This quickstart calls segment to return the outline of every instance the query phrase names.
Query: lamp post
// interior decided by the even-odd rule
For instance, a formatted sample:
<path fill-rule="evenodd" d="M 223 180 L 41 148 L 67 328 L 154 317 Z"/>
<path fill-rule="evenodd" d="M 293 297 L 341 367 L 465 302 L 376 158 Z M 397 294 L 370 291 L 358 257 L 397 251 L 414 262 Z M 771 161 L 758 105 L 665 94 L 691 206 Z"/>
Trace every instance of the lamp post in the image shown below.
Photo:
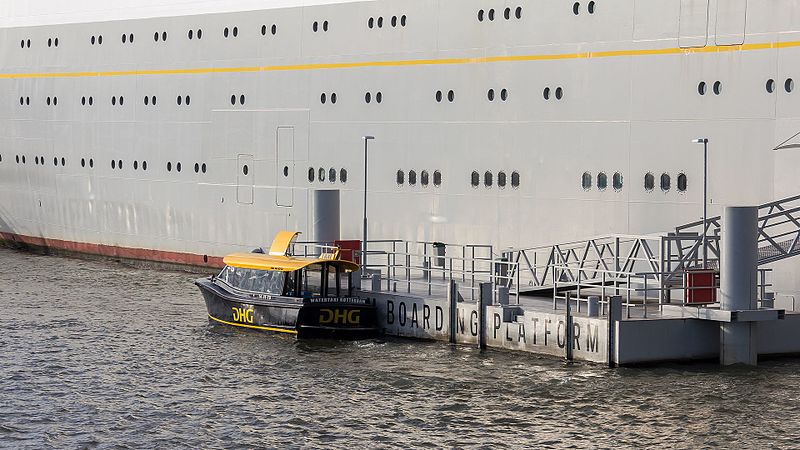
<path fill-rule="evenodd" d="M 708 217 L 707 213 L 708 177 L 708 146 L 709 138 L 699 138 L 693 140 L 692 143 L 703 144 L 704 152 L 704 171 L 703 180 L 704 185 L 703 190 L 703 235 L 702 239 L 703 251 L 702 258 L 703 256 L 703 269 L 708 269 L 707 252 L 707 223 Z"/>
<path fill-rule="evenodd" d="M 367 268 L 366 260 L 367 250 L 367 240 L 368 228 L 367 217 L 368 171 L 368 144 L 370 140 L 374 140 L 376 137 L 367 135 L 362 137 L 364 144 L 364 192 L 363 215 L 363 232 L 361 270 L 362 278 L 367 276 L 366 270 Z"/>

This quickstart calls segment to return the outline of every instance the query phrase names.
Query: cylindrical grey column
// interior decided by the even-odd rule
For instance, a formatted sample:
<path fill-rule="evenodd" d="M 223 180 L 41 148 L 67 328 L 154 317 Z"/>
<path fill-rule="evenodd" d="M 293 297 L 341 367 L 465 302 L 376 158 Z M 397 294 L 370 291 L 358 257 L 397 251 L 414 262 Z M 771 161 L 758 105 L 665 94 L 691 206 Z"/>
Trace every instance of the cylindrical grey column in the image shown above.
<path fill-rule="evenodd" d="M 314 239 L 316 242 L 332 244 L 336 240 L 340 239 L 340 190 L 315 190 L 313 197 L 313 221 Z"/>
<path fill-rule="evenodd" d="M 722 243 L 720 301 L 722 310 L 751 310 L 757 308 L 758 207 L 726 207 L 722 219 Z M 756 337 L 757 333 L 757 322 L 721 322 L 720 327 L 720 361 L 722 365 L 743 364 L 756 366 L 758 357 Z"/>
<path fill-rule="evenodd" d="M 757 308 L 758 229 L 758 207 L 726 207 L 722 219 L 722 238 L 720 301 L 722 310 L 748 310 Z"/>

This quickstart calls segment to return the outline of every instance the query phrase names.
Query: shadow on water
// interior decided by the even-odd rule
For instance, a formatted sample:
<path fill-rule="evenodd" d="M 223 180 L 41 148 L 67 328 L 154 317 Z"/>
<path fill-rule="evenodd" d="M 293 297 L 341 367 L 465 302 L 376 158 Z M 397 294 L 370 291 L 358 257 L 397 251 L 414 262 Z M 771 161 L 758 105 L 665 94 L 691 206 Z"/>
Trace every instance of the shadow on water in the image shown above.
<path fill-rule="evenodd" d="M 800 413 L 800 358 L 767 360 L 757 368 L 721 368 L 713 362 L 611 369 L 532 355 L 478 350 L 470 347 L 387 338 L 360 341 L 298 340 L 292 336 L 239 329 L 209 322 L 201 296 L 192 283 L 194 275 L 178 272 L 148 271 L 116 264 L 38 256 L 0 249 L 0 328 L 0 448 L 168 447 L 215 448 L 232 447 L 392 448 L 401 447 L 646 447 L 794 447 L 800 437 Z"/>

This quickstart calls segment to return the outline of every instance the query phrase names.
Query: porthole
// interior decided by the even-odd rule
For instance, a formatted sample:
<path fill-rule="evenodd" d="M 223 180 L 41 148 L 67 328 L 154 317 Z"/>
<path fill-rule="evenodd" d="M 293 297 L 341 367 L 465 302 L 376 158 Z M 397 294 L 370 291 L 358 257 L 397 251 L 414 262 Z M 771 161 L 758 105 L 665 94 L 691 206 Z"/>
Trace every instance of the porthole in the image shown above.
<path fill-rule="evenodd" d="M 372 17 L 371 16 L 368 20 L 368 28 L 373 29 L 374 27 L 374 18 Z"/>
<path fill-rule="evenodd" d="M 182 103 L 182 97 L 180 96 L 178 96 L 176 100 L 177 104 L 180 106 Z"/>
<path fill-rule="evenodd" d="M 232 95 L 230 101 L 231 105 L 235 105 L 236 103 L 236 96 L 234 95 Z"/>
<path fill-rule="evenodd" d="M 151 99 L 151 104 L 154 106 L 156 106 L 157 102 L 157 98 L 156 96 L 152 96 Z M 90 98 L 90 105 L 91 103 L 91 96 Z"/>
<path fill-rule="evenodd" d="M 240 105 L 244 105 L 246 100 L 245 95 L 241 94 L 239 98 Z"/>
<path fill-rule="evenodd" d="M 29 39 L 27 39 L 26 43 L 26 47 L 29 48 L 31 47 L 31 40 Z"/>
<path fill-rule="evenodd" d="M 506 187 L 507 183 L 507 176 L 505 172 L 501 171 L 500 171 L 497 176 L 497 183 L 499 188 L 503 189 Z"/>
<path fill-rule="evenodd" d="M 311 166 L 308 170 L 308 181 L 313 183 L 315 179 L 315 169 L 312 167 Z"/>
<path fill-rule="evenodd" d="M 90 41 L 91 45 L 95 45 L 96 40 L 95 36 L 91 36 L 91 37 Z"/>
<path fill-rule="evenodd" d="M 406 15 L 402 15 L 400 19 L 400 23 L 402 27 L 405 27 L 407 23 L 407 17 Z"/>
<path fill-rule="evenodd" d="M 413 186 L 416 185 L 417 181 L 417 175 L 415 171 L 414 170 L 410 170 L 408 174 L 408 181 L 409 185 Z"/>
<path fill-rule="evenodd" d="M 82 168 L 86 166 L 86 163 L 85 158 L 82 158 L 81 161 L 81 166 Z"/>
<path fill-rule="evenodd" d="M 197 32 L 197 38 L 198 40 L 202 39 L 202 29 L 198 29 Z"/>
<path fill-rule="evenodd" d="M 623 177 L 621 173 L 617 172 L 613 175 L 613 179 L 612 181 L 614 190 L 616 191 L 620 191 L 623 187 Z"/>
<path fill-rule="evenodd" d="M 434 186 L 438 187 L 441 186 L 442 182 L 442 175 L 440 171 L 439 170 L 435 170 L 433 174 L 433 182 Z"/>
<path fill-rule="evenodd" d="M 129 35 L 129 43 L 133 44 L 134 42 L 134 34 L 132 33 L 130 34 Z"/>
<path fill-rule="evenodd" d="M 117 161 L 113 160 L 112 159 L 111 164 L 112 169 L 116 169 L 116 162 Z"/>
<path fill-rule="evenodd" d="M 144 161 L 142 163 L 142 170 L 145 171 L 147 170 L 147 163 L 148 162 Z"/>
<path fill-rule="evenodd" d="M 336 93 L 332 93 L 330 96 L 330 100 L 332 104 L 336 104 L 337 100 L 337 95 Z"/>
<path fill-rule="evenodd" d="M 54 166 L 58 166 L 58 158 L 56 157 L 54 157 L 53 162 Z"/>
<path fill-rule="evenodd" d="M 582 188 L 587 191 L 591 189 L 592 183 L 592 175 L 588 172 L 584 172 L 582 176 Z"/>
<path fill-rule="evenodd" d="M 54 41 L 54 46 L 57 47 L 59 46 L 59 38 L 55 38 Z"/>
<path fill-rule="evenodd" d="M 665 173 L 664 172 L 661 176 L 660 181 L 660 186 L 662 191 L 666 192 L 670 190 L 671 186 L 671 179 L 669 174 Z"/>
<path fill-rule="evenodd" d="M 329 24 L 327 20 L 323 22 L 323 26 L 322 27 L 323 31 L 327 32 L 329 28 Z"/>
<path fill-rule="evenodd" d="M 521 7 L 517 7 L 515 11 L 515 16 L 517 19 L 521 19 L 522 15 L 522 7 L 520 6 Z"/>
<path fill-rule="evenodd" d="M 166 31 L 162 32 L 162 41 L 166 42 L 168 36 Z"/>
<path fill-rule="evenodd" d="M 48 47 L 52 47 L 52 38 L 48 38 Z"/>
<path fill-rule="evenodd" d="M 320 100 L 321 104 L 325 104 L 327 100 L 327 97 L 325 93 L 322 93 L 320 97 Z"/>
<path fill-rule="evenodd" d="M 488 19 L 491 21 L 493 21 L 495 17 L 495 10 L 493 9 L 489 9 L 488 14 Z"/>
<path fill-rule="evenodd" d="M 149 97 L 147 96 L 145 96 L 143 101 L 146 106 L 149 105 Z"/>
<path fill-rule="evenodd" d="M 271 33 L 272 35 L 276 35 L 277 32 L 277 28 L 276 24 L 273 24 L 271 28 Z"/>
<path fill-rule="evenodd" d="M 185 98 L 184 102 L 186 106 L 189 106 L 191 102 L 191 97 L 187 95 Z"/>
<path fill-rule="evenodd" d="M 16 155 L 15 160 L 16 158 L 16 163 L 19 164 L 20 160 L 20 159 L 19 155 Z"/>
<path fill-rule="evenodd" d="M 507 101 L 508 97 L 508 93 L 507 89 L 502 89 L 500 95 L 501 100 L 503 101 Z"/>
<path fill-rule="evenodd" d="M 199 163 L 195 163 L 194 166 L 194 171 L 195 173 L 199 173 L 200 169 Z"/>
<path fill-rule="evenodd" d="M 365 95 L 365 102 L 369 104 L 371 101 L 371 93 L 369 92 L 368 91 Z"/>
<path fill-rule="evenodd" d="M 346 169 L 342 168 L 341 170 L 340 168 L 340 176 L 339 174 L 340 182 L 342 183 L 346 183 L 347 181 L 348 174 Z"/>
<path fill-rule="evenodd" d="M 94 165 L 93 160 L 94 159 L 90 158 L 89 163 L 90 168 L 93 168 Z"/>
<path fill-rule="evenodd" d="M 177 162 L 176 165 L 176 170 L 177 172 L 181 172 L 182 168 L 182 166 L 180 162 Z M 247 165 L 245 165 L 244 167 L 245 169 L 245 173 L 243 174 L 247 175 Z"/>
<path fill-rule="evenodd" d="M 477 188 L 479 186 L 480 182 L 480 175 L 477 171 L 473 171 L 471 175 L 471 184 L 472 186 Z"/>
<path fill-rule="evenodd" d="M 405 175 L 403 171 L 402 170 L 398 170 L 396 174 L 396 183 L 399 185 L 403 185 L 405 181 Z"/>
<path fill-rule="evenodd" d="M 233 30 L 232 35 L 233 33 L 233 37 L 238 37 L 238 27 L 234 27 Z"/>
<path fill-rule="evenodd" d="M 81 99 L 81 103 L 84 107 L 86 104 L 86 98 L 84 95 Z M 21 97 L 20 99 L 20 104 L 24 103 L 23 102 L 23 100 Z"/>
<path fill-rule="evenodd" d="M 39 165 L 39 157 L 37 156 L 35 156 L 35 165 Z"/>
<path fill-rule="evenodd" d="M 193 30 L 189 30 L 188 33 L 188 39 L 191 40 L 192 40 L 194 35 L 194 31 Z"/>
<path fill-rule="evenodd" d="M 382 28 L 383 26 L 383 17 L 379 17 L 377 20 L 377 24 L 378 28 Z"/>
<path fill-rule="evenodd" d="M 51 104 L 51 99 L 52 98 L 48 97 L 46 99 L 46 103 L 49 107 Z"/>
<path fill-rule="evenodd" d="M 382 101 L 382 92 L 377 92 L 375 98 L 375 99 L 377 103 L 381 103 Z"/>
<path fill-rule="evenodd" d="M 557 100 L 561 100 L 563 97 L 563 89 L 562 87 L 558 87 L 555 91 L 555 96 Z"/>
<path fill-rule="evenodd" d="M 685 173 L 681 173 L 678 175 L 677 182 L 677 188 L 679 192 L 685 192 L 687 189 L 687 177 Z"/>
<path fill-rule="evenodd" d="M 551 89 L 548 87 L 546 87 L 543 92 L 543 97 L 545 100 L 549 100 L 551 95 Z"/>
<path fill-rule="evenodd" d="M 606 189 L 608 185 L 607 175 L 603 172 L 600 172 L 597 177 L 597 186 L 600 191 L 602 191 Z"/>
<path fill-rule="evenodd" d="M 118 162 L 118 168 L 121 170 L 123 167 L 123 162 L 124 161 L 120 160 Z"/>
<path fill-rule="evenodd" d="M 788 78 L 785 82 L 784 86 L 787 93 L 791 93 L 793 91 L 794 87 L 794 82 L 792 78 Z"/>
<path fill-rule="evenodd" d="M 329 182 L 334 183 L 336 182 L 337 175 L 337 171 L 333 168 L 330 168 L 328 174 L 328 178 Z M 286 171 L 288 174 L 288 167 Z"/>
<path fill-rule="evenodd" d="M 488 188 L 493 186 L 493 175 L 490 171 L 486 171 L 484 175 L 484 186 Z"/>
<path fill-rule="evenodd" d="M 654 188 L 655 183 L 654 179 L 654 175 L 651 173 L 647 173 L 644 178 L 644 187 L 646 191 L 652 191 Z"/>
<path fill-rule="evenodd" d="M 324 182 L 325 180 L 326 172 L 324 168 L 319 168 L 318 171 L 318 181 L 320 182 Z"/>
<path fill-rule="evenodd" d="M 720 81 L 716 81 L 713 86 L 713 91 L 715 95 L 720 95 L 722 91 L 722 84 Z"/>
<path fill-rule="evenodd" d="M 580 4 L 579 2 L 575 2 L 572 9 L 574 15 L 578 15 L 580 11 Z"/>
<path fill-rule="evenodd" d="M 288 166 L 284 166 L 283 169 L 283 175 L 284 177 L 288 177 L 289 175 L 289 168 Z"/>
<path fill-rule="evenodd" d="M 205 174 L 207 171 L 207 167 L 206 163 L 202 163 L 201 166 L 201 173 Z"/>
<path fill-rule="evenodd" d="M 246 176 L 249 174 L 249 168 L 247 164 L 243 165 L 242 170 L 243 175 Z M 180 163 L 178 163 L 178 168 L 180 165 Z M 180 171 L 179 168 L 178 171 Z"/>
<path fill-rule="evenodd" d="M 698 84 L 698 91 L 699 95 L 705 95 L 707 90 L 707 86 L 705 82 L 703 81 Z"/>
<path fill-rule="evenodd" d="M 312 28 L 313 32 L 317 32 L 319 27 L 319 25 L 317 21 L 315 21 L 314 23 L 313 21 Z"/>
<path fill-rule="evenodd" d="M 112 98 L 111 102 L 113 106 L 116 106 L 117 101 L 115 96 L 112 96 Z M 48 101 L 49 103 L 49 98 Z"/>
<path fill-rule="evenodd" d="M 489 89 L 487 92 L 487 97 L 489 101 L 494 101 L 495 97 L 495 94 L 494 89 Z"/>
<path fill-rule="evenodd" d="M 171 162 L 167 162 L 167 171 L 170 172 L 172 171 L 172 164 Z"/>
<path fill-rule="evenodd" d="M 159 41 L 159 37 L 160 37 L 158 32 L 155 32 L 154 35 L 154 41 L 157 42 Z"/>
<path fill-rule="evenodd" d="M 391 23 L 392 27 L 396 27 L 397 25 L 397 16 L 392 16 Z"/>
<path fill-rule="evenodd" d="M 449 90 L 451 91 L 448 91 L 448 101 L 453 103 L 455 95 L 453 90 Z"/>
<path fill-rule="evenodd" d="M 516 189 L 520 186 L 520 176 L 518 172 L 514 171 L 512 174 L 511 179 L 511 183 L 512 187 Z"/>
<path fill-rule="evenodd" d="M 479 22 L 483 22 L 484 20 L 484 9 L 483 11 L 482 9 L 478 11 L 477 17 Z"/>
<path fill-rule="evenodd" d="M 103 42 L 103 38 L 101 34 L 99 37 L 98 35 L 98 45 L 102 45 Z"/>
<path fill-rule="evenodd" d="M 121 41 L 124 45 L 127 41 L 127 36 L 126 34 L 122 34 L 121 37 Z"/>
<path fill-rule="evenodd" d="M 504 11 L 504 17 L 506 20 L 510 20 L 511 16 L 511 9 L 508 7 L 506 7 Z"/>
<path fill-rule="evenodd" d="M 775 89 L 775 82 L 773 79 L 769 79 L 766 83 L 766 91 L 769 93 L 774 93 Z"/>
<path fill-rule="evenodd" d="M 436 100 L 437 102 L 441 102 L 443 97 L 442 92 L 443 91 L 437 91 L 435 95 Z"/>
<path fill-rule="evenodd" d="M 588 13 L 590 14 L 594 14 L 595 12 L 595 1 L 590 1 L 587 6 Z"/>
<path fill-rule="evenodd" d="M 423 170 L 420 174 L 420 184 L 426 188 L 429 184 L 429 173 L 425 170 Z"/>
<path fill-rule="evenodd" d="M 133 164 L 133 166 L 134 170 L 138 170 L 138 161 L 135 160 Z"/>

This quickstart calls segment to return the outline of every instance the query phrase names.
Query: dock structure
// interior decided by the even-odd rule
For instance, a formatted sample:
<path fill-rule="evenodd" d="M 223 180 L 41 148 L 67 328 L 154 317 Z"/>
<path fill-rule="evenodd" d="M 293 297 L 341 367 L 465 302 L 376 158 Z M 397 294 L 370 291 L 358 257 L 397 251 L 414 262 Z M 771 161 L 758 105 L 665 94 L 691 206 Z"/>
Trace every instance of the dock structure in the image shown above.
<path fill-rule="evenodd" d="M 757 207 L 727 207 L 722 217 L 709 218 L 703 231 L 694 229 L 703 222 L 677 227 L 675 232 L 642 236 L 614 235 L 539 248 L 505 250 L 497 254 L 491 246 L 389 240 L 369 242 L 370 264 L 359 294 L 376 300 L 382 329 L 388 335 L 534 353 L 607 364 L 613 366 L 676 360 L 719 359 L 722 365 L 740 364 L 755 365 L 759 355 L 800 353 L 800 309 L 790 297 L 777 296 L 772 290 L 770 263 L 800 254 L 800 197 L 793 197 Z"/>

